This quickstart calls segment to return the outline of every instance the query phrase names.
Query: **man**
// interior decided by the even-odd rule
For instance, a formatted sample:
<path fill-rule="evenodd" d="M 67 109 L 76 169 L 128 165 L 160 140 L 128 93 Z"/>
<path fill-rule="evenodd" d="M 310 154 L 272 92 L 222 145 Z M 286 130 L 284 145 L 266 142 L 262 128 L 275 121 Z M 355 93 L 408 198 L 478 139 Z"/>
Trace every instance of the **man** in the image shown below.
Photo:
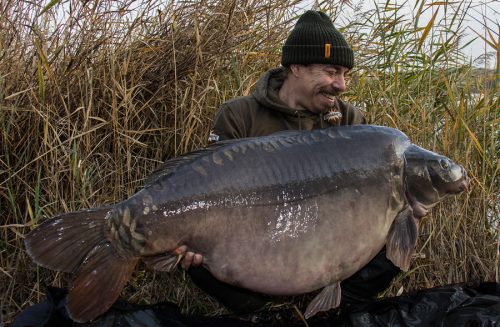
<path fill-rule="evenodd" d="M 216 116 L 211 137 L 212 141 L 268 135 L 282 130 L 308 130 L 336 125 L 365 124 L 365 119 L 360 111 L 336 97 L 346 91 L 345 76 L 354 65 L 354 54 L 342 35 L 333 25 L 331 20 L 326 14 L 316 11 L 307 11 L 298 20 L 283 46 L 281 63 L 283 67 L 270 70 L 257 82 L 255 91 L 250 95 L 230 100 L 223 104 Z M 197 285 L 227 307 L 237 312 L 251 312 L 261 307 L 268 301 L 265 297 L 218 281 L 205 269 L 201 267 L 202 255 L 186 251 L 186 247 L 180 247 L 177 252 L 185 255 L 182 264 Z M 375 296 L 387 287 L 399 270 L 386 258 L 384 249 L 362 270 L 341 283 L 342 295 L 342 303 L 356 302 Z"/>

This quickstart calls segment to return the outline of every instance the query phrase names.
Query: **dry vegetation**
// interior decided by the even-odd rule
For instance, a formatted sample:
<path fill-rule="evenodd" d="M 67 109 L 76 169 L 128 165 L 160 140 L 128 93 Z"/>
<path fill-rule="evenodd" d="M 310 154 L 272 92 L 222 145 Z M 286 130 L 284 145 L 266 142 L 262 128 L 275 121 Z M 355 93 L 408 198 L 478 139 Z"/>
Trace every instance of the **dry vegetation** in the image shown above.
<path fill-rule="evenodd" d="M 0 2 L 0 263 L 1 324 L 9 322 L 21 310 L 42 300 L 45 285 L 67 286 L 68 276 L 36 267 L 23 251 L 23 236 L 41 221 L 58 213 L 112 203 L 128 197 L 140 188 L 143 180 L 161 161 L 204 146 L 216 108 L 230 97 L 248 93 L 261 73 L 279 64 L 280 46 L 298 13 L 293 1 L 248 0 L 244 1 L 209 0 L 193 1 L 52 1 L 51 9 L 31 1 L 5 0 Z M 405 291 L 463 281 L 498 281 L 499 260 L 498 247 L 499 206 L 498 202 L 499 104 L 500 49 L 498 31 L 490 28 L 483 40 L 497 66 L 496 70 L 474 71 L 461 51 L 461 38 L 473 7 L 466 1 L 445 6 L 416 1 L 415 17 L 405 17 L 397 6 L 384 4 L 369 12 L 358 11 L 347 21 L 336 20 L 356 50 L 357 62 L 346 98 L 364 109 L 372 123 L 396 127 L 407 133 L 415 143 L 444 154 L 466 166 L 472 180 L 471 190 L 436 207 L 424 221 L 417 252 L 411 271 L 399 277 L 389 291 L 392 295 L 403 286 Z M 149 272 L 139 269 L 122 296 L 130 301 L 148 303 L 168 300 L 178 303 L 183 311 L 216 315 L 224 310 L 194 287 L 181 272 L 170 274 Z M 336 18 L 343 9 L 342 4 L 326 2 L 316 5 Z M 446 18 L 424 21 L 420 14 L 430 10 L 446 12 Z M 497 28 L 498 24 L 484 17 L 484 25 Z"/>

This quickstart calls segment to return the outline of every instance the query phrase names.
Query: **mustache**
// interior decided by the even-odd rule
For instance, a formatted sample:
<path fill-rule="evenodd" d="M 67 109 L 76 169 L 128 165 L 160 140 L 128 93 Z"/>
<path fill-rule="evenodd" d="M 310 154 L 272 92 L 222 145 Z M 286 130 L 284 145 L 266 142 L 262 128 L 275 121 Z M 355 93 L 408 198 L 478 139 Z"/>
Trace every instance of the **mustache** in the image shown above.
<path fill-rule="evenodd" d="M 339 96 L 342 92 L 340 90 L 330 87 L 326 88 L 320 88 L 320 92 L 329 94 L 333 96 Z"/>

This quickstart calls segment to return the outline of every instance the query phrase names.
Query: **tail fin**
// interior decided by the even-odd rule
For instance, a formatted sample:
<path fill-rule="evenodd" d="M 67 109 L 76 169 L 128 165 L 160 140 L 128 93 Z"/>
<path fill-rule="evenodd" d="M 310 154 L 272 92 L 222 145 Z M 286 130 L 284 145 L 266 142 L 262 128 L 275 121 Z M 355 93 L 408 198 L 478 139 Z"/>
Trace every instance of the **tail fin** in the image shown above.
<path fill-rule="evenodd" d="M 28 235 L 25 240 L 25 244 L 27 252 L 35 262 L 41 266 L 57 271 L 76 272 L 76 277 L 70 290 L 67 307 L 70 315 L 75 321 L 84 322 L 93 319 L 107 310 L 115 302 L 132 273 L 137 262 L 137 258 L 124 256 L 117 253 L 107 236 L 105 225 L 107 215 L 113 212 L 112 206 L 104 208 L 87 210 L 61 215 L 43 223 Z"/>
<path fill-rule="evenodd" d="M 69 294 L 67 307 L 70 315 L 73 320 L 79 322 L 86 322 L 95 318 L 108 310 L 119 296 L 126 282 L 130 279 L 138 259 L 137 258 L 127 259 L 118 257 L 110 243 L 104 243 L 95 247 L 76 276 Z"/>
<path fill-rule="evenodd" d="M 30 256 L 38 265 L 52 270 L 68 272 L 75 272 L 82 263 L 90 251 L 98 244 L 104 241 L 106 237 L 104 228 L 105 216 L 113 207 L 107 207 L 105 208 L 93 209 L 69 213 L 58 216 L 43 223 L 26 236 L 25 245 L 27 252 Z"/>

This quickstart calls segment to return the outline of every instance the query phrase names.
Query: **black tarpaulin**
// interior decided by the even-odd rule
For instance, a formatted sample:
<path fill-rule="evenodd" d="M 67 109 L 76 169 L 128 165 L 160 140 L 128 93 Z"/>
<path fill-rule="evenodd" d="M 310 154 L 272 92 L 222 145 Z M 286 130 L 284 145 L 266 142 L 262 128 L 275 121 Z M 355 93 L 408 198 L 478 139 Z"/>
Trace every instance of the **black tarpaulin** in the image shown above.
<path fill-rule="evenodd" d="M 500 284 L 492 283 L 483 283 L 475 286 L 462 284 L 439 287 L 390 298 L 380 299 L 375 301 L 341 306 L 340 309 L 319 314 L 308 320 L 309 326 L 339 326 L 343 327 L 372 326 L 467 326 L 496 327 L 500 326 Z M 73 323 L 67 316 L 64 305 L 67 290 L 48 287 L 46 300 L 30 307 L 19 314 L 13 322 L 12 327 L 73 326 L 107 326 L 118 327 L 139 326 L 150 327 L 237 326 L 306 326 L 292 310 L 269 311 L 256 314 L 252 320 L 250 316 L 240 317 L 232 316 L 210 317 L 183 315 L 173 303 L 162 303 L 146 306 L 119 301 L 105 314 L 92 322 L 84 324 Z"/>

